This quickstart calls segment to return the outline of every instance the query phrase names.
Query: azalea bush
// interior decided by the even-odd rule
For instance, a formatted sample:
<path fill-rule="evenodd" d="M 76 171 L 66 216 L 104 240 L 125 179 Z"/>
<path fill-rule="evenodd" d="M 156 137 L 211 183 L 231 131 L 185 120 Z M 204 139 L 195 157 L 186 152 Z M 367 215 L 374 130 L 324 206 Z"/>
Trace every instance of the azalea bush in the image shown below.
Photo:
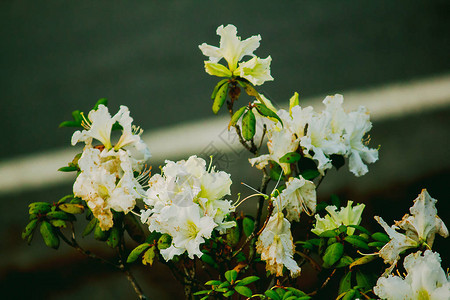
<path fill-rule="evenodd" d="M 361 225 L 365 205 L 352 201 L 344 201 L 335 196 L 318 201 L 319 186 L 329 170 L 347 165 L 349 171 L 358 177 L 368 173 L 368 164 L 378 161 L 378 148 L 369 146 L 368 133 L 372 126 L 369 113 L 364 107 L 348 112 L 343 110 L 343 95 L 326 96 L 321 111 L 301 106 L 297 92 L 289 99 L 289 109 L 276 109 L 270 100 L 258 91 L 258 86 L 273 79 L 270 73 L 271 56 L 263 59 L 254 54 L 260 44 L 260 35 L 241 40 L 234 25 L 226 25 L 216 29 L 221 41 L 218 48 L 204 43 L 198 47 L 207 58 L 204 64 L 207 73 L 220 78 L 211 95 L 213 113 L 226 109 L 231 117 L 227 127 L 249 153 L 249 166 L 261 170 L 261 185 L 256 188 L 249 187 L 247 195 L 231 195 L 232 176 L 214 166 L 214 156 L 208 161 L 194 155 L 176 162 L 167 160 L 155 173 L 149 166 L 151 145 L 147 146 L 141 138 L 143 130 L 134 124 L 127 106 L 122 106 L 114 115 L 109 111 L 106 99 L 100 99 L 89 113 L 73 111 L 73 120 L 61 123 L 61 127 L 79 127 L 72 135 L 71 145 L 84 144 L 83 151 L 59 171 L 76 173 L 72 193 L 52 203 L 38 202 L 29 204 L 29 221 L 22 236 L 29 244 L 38 229 L 47 247 L 58 249 L 61 241 L 96 261 L 109 264 L 124 272 L 139 298 L 144 299 L 144 293 L 130 270 L 132 264 L 146 264 L 150 273 L 152 264 L 163 264 L 183 286 L 186 299 L 322 299 L 332 297 L 339 299 L 450 299 L 450 283 L 448 275 L 441 266 L 440 255 L 431 249 L 436 235 L 448 237 L 448 230 L 437 214 L 436 201 L 423 189 L 407 214 L 390 226 L 379 215 L 374 218 L 380 225 L 378 232 L 371 232 Z M 80 236 L 92 236 L 118 251 L 115 260 L 107 260 L 80 245 L 80 237 L 76 234 L 75 223 L 83 214 L 88 222 Z M 240 204 L 246 202 L 255 203 L 253 210 L 242 211 Z M 305 278 L 317 278 L 312 286 L 302 284 Z"/>

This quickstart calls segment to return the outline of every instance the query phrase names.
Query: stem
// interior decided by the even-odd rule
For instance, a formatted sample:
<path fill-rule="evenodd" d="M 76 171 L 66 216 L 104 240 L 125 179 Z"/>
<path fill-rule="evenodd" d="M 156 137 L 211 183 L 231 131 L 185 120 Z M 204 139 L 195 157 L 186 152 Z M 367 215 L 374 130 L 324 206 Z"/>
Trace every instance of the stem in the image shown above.
<path fill-rule="evenodd" d="M 319 290 L 323 289 L 328 283 L 331 279 L 335 273 L 337 269 L 334 269 L 328 277 L 323 283 L 320 288 L 308 294 L 309 296 L 313 296 L 317 294 Z"/>
<path fill-rule="evenodd" d="M 122 262 L 122 260 L 119 261 L 121 262 L 119 266 L 119 267 L 121 271 L 125 274 L 128 280 L 132 286 L 135 292 L 141 300 L 146 300 L 147 298 L 143 293 L 142 289 L 141 288 L 137 282 L 135 278 L 125 265 Z"/>

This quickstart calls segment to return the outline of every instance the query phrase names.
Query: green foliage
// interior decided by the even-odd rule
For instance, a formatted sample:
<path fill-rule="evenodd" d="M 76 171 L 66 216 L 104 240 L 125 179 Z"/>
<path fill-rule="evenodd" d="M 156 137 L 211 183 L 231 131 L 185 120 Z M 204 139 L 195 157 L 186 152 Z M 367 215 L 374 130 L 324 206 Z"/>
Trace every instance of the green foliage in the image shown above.
<path fill-rule="evenodd" d="M 362 238 L 361 237 L 352 235 L 353 236 L 347 236 L 343 239 L 347 242 L 353 246 L 359 248 L 367 250 L 369 250 L 369 247 L 366 241 Z"/>
<path fill-rule="evenodd" d="M 279 159 L 280 163 L 294 163 L 300 160 L 302 156 L 297 152 L 290 152 L 286 154 Z"/>
<path fill-rule="evenodd" d="M 227 97 L 227 93 L 229 85 L 229 83 L 228 82 L 224 82 L 219 88 L 215 96 L 213 104 L 212 109 L 215 114 L 217 114 L 220 109 L 223 105 Z"/>
<path fill-rule="evenodd" d="M 44 240 L 45 244 L 49 247 L 54 249 L 58 249 L 60 242 L 58 235 L 54 228 L 49 222 L 45 221 L 44 220 L 41 224 L 40 228 L 40 232 Z"/>
<path fill-rule="evenodd" d="M 329 268 L 337 262 L 339 261 L 342 256 L 344 252 L 344 246 L 340 243 L 336 242 L 328 246 L 323 257 L 323 262 L 324 260 L 323 267 L 325 268 Z"/>
<path fill-rule="evenodd" d="M 283 123 L 280 117 L 273 111 L 268 108 L 267 107 L 266 105 L 258 103 L 259 104 L 255 104 L 255 107 L 259 113 L 263 116 L 270 118 L 273 118 L 277 120 L 283 125 Z"/>
<path fill-rule="evenodd" d="M 231 118 L 230 122 L 228 126 L 228 128 L 235 125 L 244 113 L 248 108 L 249 107 L 246 106 L 242 107 L 234 113 L 232 117 Z"/>
<path fill-rule="evenodd" d="M 252 139 L 254 137 L 256 129 L 256 119 L 254 114 L 252 110 L 248 110 L 244 115 L 242 121 L 242 134 L 244 139 L 248 141 Z"/>
<path fill-rule="evenodd" d="M 222 79 L 224 80 L 219 81 L 214 88 L 212 93 L 211 96 L 211 100 L 214 100 L 215 99 L 217 94 L 219 90 L 225 83 L 229 81 L 229 79 Z"/>
<path fill-rule="evenodd" d="M 251 235 L 254 230 L 255 224 L 255 222 L 253 218 L 249 216 L 245 216 L 242 221 L 242 225 L 243 231 L 244 233 L 247 237 Z"/>
<path fill-rule="evenodd" d="M 143 252 L 144 251 L 150 247 L 151 247 L 151 244 L 147 243 L 143 243 L 132 250 L 127 259 L 127 263 L 131 263 L 137 260 L 139 257 Z"/>

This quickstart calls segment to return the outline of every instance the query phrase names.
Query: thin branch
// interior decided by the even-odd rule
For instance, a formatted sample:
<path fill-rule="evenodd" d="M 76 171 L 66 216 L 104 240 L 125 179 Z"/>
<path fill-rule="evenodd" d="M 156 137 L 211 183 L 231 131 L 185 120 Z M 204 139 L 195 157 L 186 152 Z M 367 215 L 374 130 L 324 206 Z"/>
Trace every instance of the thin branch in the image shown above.
<path fill-rule="evenodd" d="M 337 269 L 334 269 L 330 275 L 328 277 L 323 283 L 320 288 L 308 294 L 309 296 L 313 296 L 317 294 L 319 290 L 323 289 L 328 283 L 331 279 L 335 273 Z"/>

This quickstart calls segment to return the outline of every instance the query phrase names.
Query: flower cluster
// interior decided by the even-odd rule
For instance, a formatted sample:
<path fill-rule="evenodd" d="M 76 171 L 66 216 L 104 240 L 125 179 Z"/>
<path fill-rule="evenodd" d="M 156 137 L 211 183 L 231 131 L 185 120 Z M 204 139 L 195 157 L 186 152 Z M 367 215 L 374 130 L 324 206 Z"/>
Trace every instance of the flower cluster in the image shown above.
<path fill-rule="evenodd" d="M 106 106 L 100 104 L 96 110 L 92 110 L 84 120 L 82 124 L 85 130 L 75 132 L 72 137 L 72 146 L 81 141 L 86 143 L 83 152 L 78 162 L 80 172 L 73 186 L 74 195 L 86 201 L 94 216 L 99 221 L 99 225 L 102 230 L 109 230 L 113 225 L 113 215 L 112 210 L 127 213 L 134 208 L 137 199 L 141 198 L 144 193 L 140 178 L 134 178 L 134 172 L 138 173 L 142 171 L 145 163 L 150 156 L 150 152 L 140 137 L 142 131 L 132 126 L 132 119 L 126 106 L 121 106 L 117 115 L 111 116 Z M 116 123 L 121 129 L 121 135 L 117 143 L 113 145 L 111 137 L 112 129 Z M 101 145 L 93 145 L 93 139 L 99 141 Z"/>
<path fill-rule="evenodd" d="M 350 171 L 357 176 L 361 176 L 369 172 L 366 163 L 374 163 L 378 158 L 378 150 L 366 147 L 367 141 L 363 139 L 372 126 L 368 111 L 362 106 L 358 110 L 346 113 L 343 108 L 343 96 L 338 94 L 326 97 L 323 102 L 326 108 L 320 113 L 315 112 L 312 107 L 302 108 L 298 103 L 298 94 L 294 94 L 289 111 L 282 109 L 277 111 L 277 115 L 282 119 L 283 123 L 277 122 L 268 122 L 268 144 L 269 154 L 250 159 L 251 164 L 261 168 L 265 167 L 271 159 L 276 162 L 283 168 L 284 173 L 289 174 L 291 170 L 289 164 L 280 162 L 280 158 L 289 152 L 300 151 L 304 156 L 314 159 L 318 164 L 317 168 L 321 174 L 332 167 L 332 155 L 338 155 L 348 158 Z"/>
<path fill-rule="evenodd" d="M 253 36 L 243 41 L 237 35 L 237 28 L 233 25 L 222 26 L 217 28 L 217 35 L 221 36 L 220 43 L 220 48 L 203 43 L 199 47 L 203 54 L 209 57 L 209 61 L 204 61 L 205 69 L 208 74 L 220 77 L 239 77 L 247 79 L 254 85 L 260 85 L 267 81 L 274 80 L 270 74 L 270 69 L 271 57 L 269 56 L 263 60 L 252 53 L 259 47 L 261 35 Z M 244 62 L 240 62 L 244 56 L 252 56 L 250 60 Z M 217 63 L 223 58 L 227 62 L 227 66 Z"/>
<path fill-rule="evenodd" d="M 234 206 L 228 200 L 221 200 L 225 195 L 229 195 L 231 183 L 230 175 L 223 171 L 207 170 L 205 160 L 192 155 L 188 160 L 183 160 L 176 162 L 166 160 L 166 164 L 162 169 L 162 175 L 156 174 L 151 177 L 144 201 L 148 208 L 141 211 L 141 222 L 149 225 L 149 230 L 172 236 L 172 242 L 170 247 L 160 251 L 163 257 L 168 260 L 187 251 L 189 257 L 194 259 L 194 255 L 201 257 L 200 245 L 210 238 L 214 229 L 222 233 L 228 228 L 235 226 L 235 222 L 226 220 L 227 215 L 234 210 Z"/>

